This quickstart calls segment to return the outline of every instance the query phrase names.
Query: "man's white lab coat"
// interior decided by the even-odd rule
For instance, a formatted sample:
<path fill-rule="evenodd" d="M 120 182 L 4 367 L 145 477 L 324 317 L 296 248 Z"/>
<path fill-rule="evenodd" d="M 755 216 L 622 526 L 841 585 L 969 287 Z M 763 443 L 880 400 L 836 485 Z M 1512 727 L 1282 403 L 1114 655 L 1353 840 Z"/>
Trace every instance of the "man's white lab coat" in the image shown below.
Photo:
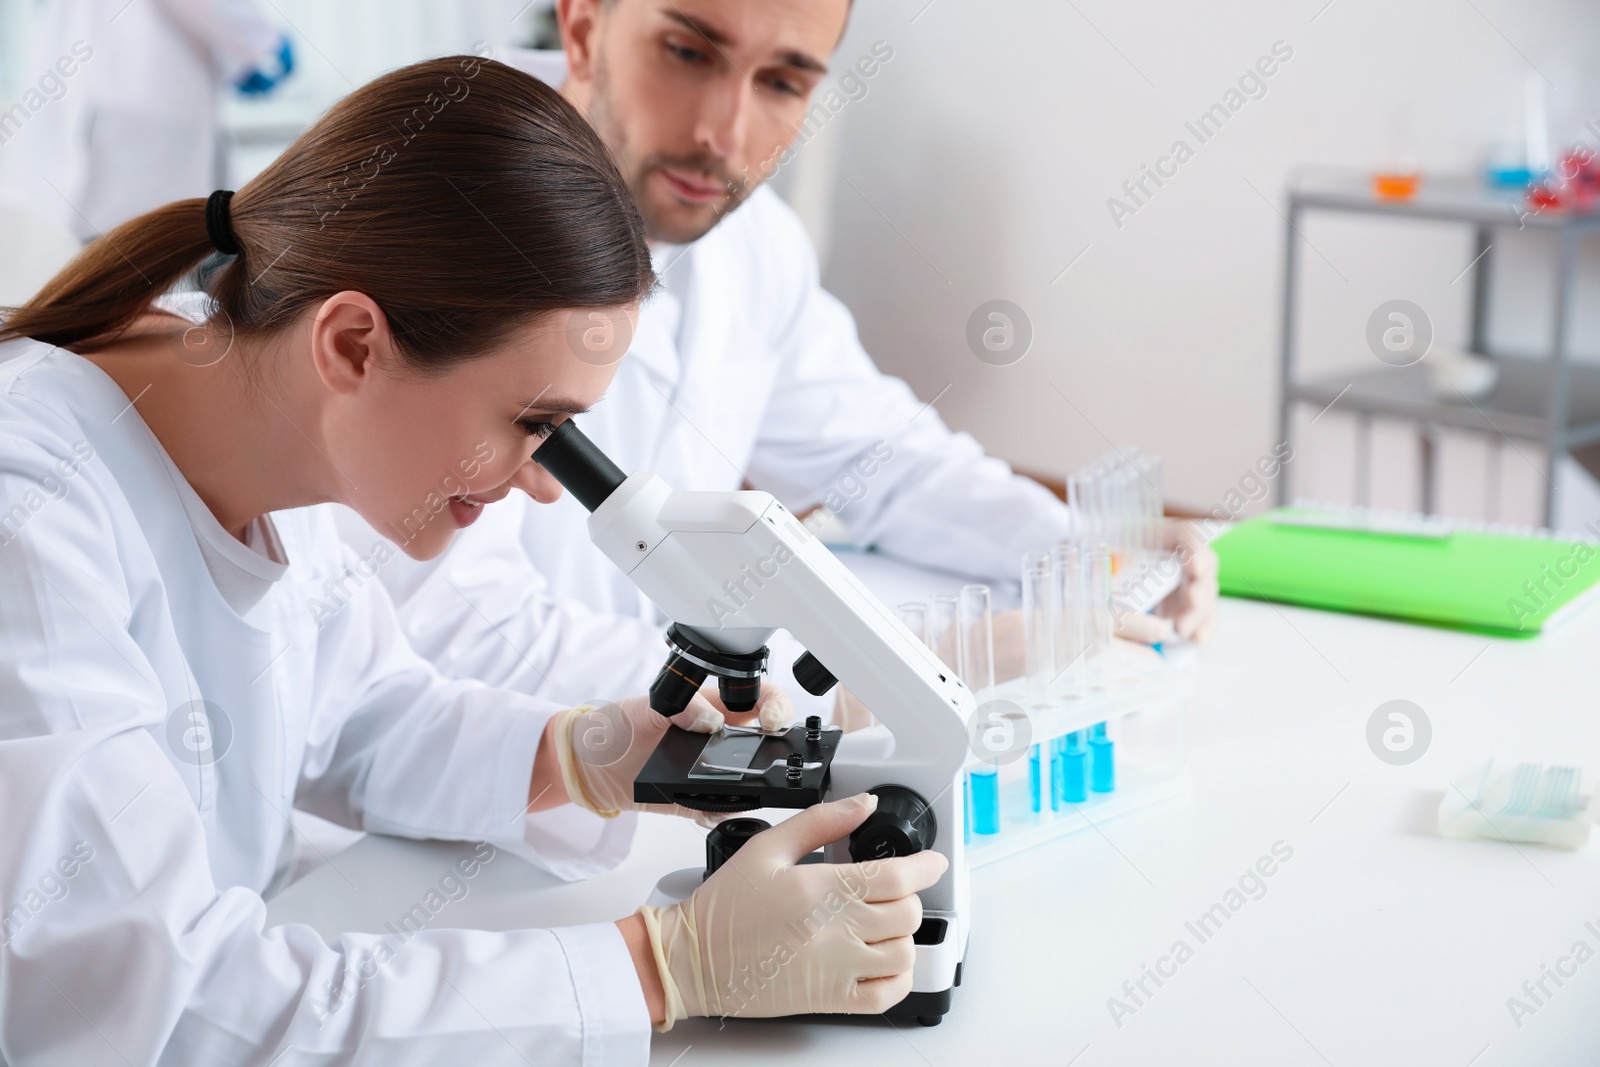
<path fill-rule="evenodd" d="M 634 815 L 607 822 L 572 807 L 525 818 L 532 761 L 552 704 L 443 677 L 405 645 L 384 591 L 316 509 L 280 513 L 252 523 L 248 545 L 228 535 L 178 471 L 118 386 L 88 359 L 26 340 L 0 345 L 0 911 L 0 1062 L 19 1067 L 95 1064 L 406 1064 L 645 1063 L 650 1022 L 629 955 L 614 924 L 496 933 L 455 929 L 436 885 L 417 886 L 419 904 L 387 934 L 346 934 L 330 944 L 305 925 L 266 927 L 263 896 L 286 877 L 292 849 L 289 813 L 295 805 L 347 826 L 401 835 L 485 842 L 440 884 L 465 884 L 500 851 L 527 856 L 568 879 L 600 872 L 624 854 Z"/>

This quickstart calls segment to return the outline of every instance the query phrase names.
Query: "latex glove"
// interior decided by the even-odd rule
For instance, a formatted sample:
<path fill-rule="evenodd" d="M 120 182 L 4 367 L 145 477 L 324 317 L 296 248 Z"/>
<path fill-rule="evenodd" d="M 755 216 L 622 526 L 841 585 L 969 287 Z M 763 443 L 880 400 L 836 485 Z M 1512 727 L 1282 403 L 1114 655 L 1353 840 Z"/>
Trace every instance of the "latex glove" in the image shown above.
<path fill-rule="evenodd" d="M 1182 567 L 1180 586 L 1158 606 L 1154 616 L 1169 621 L 1179 636 L 1198 643 L 1206 643 L 1215 631 L 1219 597 L 1218 558 L 1198 525 L 1188 521 L 1168 520 L 1162 526 L 1162 545 L 1177 555 Z M 1119 636 L 1139 639 L 1134 633 L 1122 634 L 1119 629 Z"/>
<path fill-rule="evenodd" d="M 682 815 L 712 826 L 724 816 L 715 817 L 676 805 L 634 803 L 632 783 L 670 724 L 702 734 L 714 732 L 727 721 L 743 724 L 756 719 L 766 733 L 785 729 L 795 713 L 786 694 L 765 682 L 755 710 L 746 714 L 727 713 L 713 686 L 702 689 L 678 715 L 668 719 L 649 707 L 648 696 L 632 697 L 610 704 L 583 704 L 560 713 L 553 734 L 564 784 L 573 802 L 606 818 L 614 817 L 624 810 L 645 811 Z"/>
<path fill-rule="evenodd" d="M 870 712 L 845 685 L 839 684 L 836 688 L 836 694 L 833 713 L 833 721 L 845 734 L 873 726 L 874 719 Z"/>
<path fill-rule="evenodd" d="M 235 87 L 241 96 L 250 97 L 264 96 L 283 82 L 294 69 L 294 51 L 287 36 L 281 38 L 278 49 L 272 60 L 245 72 L 235 83 Z"/>
<path fill-rule="evenodd" d="M 1162 644 L 1176 635 L 1201 644 L 1208 640 L 1214 631 L 1218 598 L 1218 559 L 1195 524 L 1179 520 L 1165 520 L 1161 529 L 1162 547 L 1177 557 L 1181 571 L 1177 588 L 1149 613 L 1116 610 L 1115 635 L 1125 640 L 1146 645 Z"/>
<path fill-rule="evenodd" d="M 877 806 L 876 796 L 863 794 L 814 806 L 752 838 L 687 900 L 667 907 L 640 908 L 665 993 L 666 1010 L 661 1032 L 688 1016 L 756 1018 L 806 1013 L 881 1014 L 911 991 L 914 954 L 912 936 L 922 921 L 922 907 L 917 892 L 936 883 L 949 864 L 938 851 L 852 864 L 798 864 L 798 860 L 822 845 L 848 836 Z"/>

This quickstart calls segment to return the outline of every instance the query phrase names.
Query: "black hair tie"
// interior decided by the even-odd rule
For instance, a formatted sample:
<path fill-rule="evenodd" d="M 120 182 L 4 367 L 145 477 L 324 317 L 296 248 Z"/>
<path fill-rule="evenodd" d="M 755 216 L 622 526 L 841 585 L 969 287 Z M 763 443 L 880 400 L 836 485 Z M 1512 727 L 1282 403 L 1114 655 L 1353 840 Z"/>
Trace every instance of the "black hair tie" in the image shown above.
<path fill-rule="evenodd" d="M 235 192 L 228 190 L 216 190 L 207 198 L 205 209 L 205 224 L 208 235 L 215 248 L 224 255 L 236 256 L 241 254 L 241 249 L 236 240 L 232 229 L 229 203 Z"/>

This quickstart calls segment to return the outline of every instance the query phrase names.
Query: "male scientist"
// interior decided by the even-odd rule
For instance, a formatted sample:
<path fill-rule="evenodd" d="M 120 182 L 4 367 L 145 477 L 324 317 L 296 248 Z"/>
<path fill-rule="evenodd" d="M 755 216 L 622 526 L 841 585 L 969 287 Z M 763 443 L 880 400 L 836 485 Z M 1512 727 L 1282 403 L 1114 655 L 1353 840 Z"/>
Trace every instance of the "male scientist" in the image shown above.
<path fill-rule="evenodd" d="M 557 86 L 592 121 L 612 151 L 645 221 L 662 287 L 645 305 L 630 337 L 626 321 L 569 323 L 573 349 L 583 358 L 623 360 L 604 402 L 578 419 L 584 431 L 625 471 L 652 470 L 678 489 L 729 491 L 747 485 L 770 492 L 798 515 L 825 504 L 843 521 L 855 543 L 922 566 L 985 580 L 1015 579 L 1023 552 L 1050 546 L 1075 532 L 1071 512 L 1046 489 L 991 457 L 967 434 L 953 433 L 902 381 L 880 373 L 858 340 L 851 312 L 821 286 L 816 255 L 798 217 L 764 182 L 805 126 L 813 92 L 825 81 L 851 7 L 844 0 L 558 0 L 563 50 L 497 56 Z M 571 703 L 644 692 L 664 660 L 663 618 L 587 537 L 585 509 L 572 499 L 541 507 L 516 494 L 474 516 L 442 557 L 419 565 L 397 553 L 379 569 L 412 642 L 446 672 Z M 1125 634 L 1154 643 L 1172 634 L 1204 641 L 1213 626 L 1216 600 L 1215 557 L 1177 523 L 1166 534 L 1185 561 L 1184 583 L 1155 618 L 1129 619 Z M 1019 661 L 1020 629 L 1013 615 L 997 625 L 997 662 Z M 361 557 L 370 558 L 378 534 L 347 514 L 342 534 Z M 849 62 L 849 77 L 875 74 L 888 49 L 882 45 Z M 774 647 L 773 668 L 781 685 L 793 658 Z M 482 190 L 471 202 L 493 216 L 493 190 Z M 416 521 L 451 521 L 458 508 L 433 516 L 420 509 Z"/>

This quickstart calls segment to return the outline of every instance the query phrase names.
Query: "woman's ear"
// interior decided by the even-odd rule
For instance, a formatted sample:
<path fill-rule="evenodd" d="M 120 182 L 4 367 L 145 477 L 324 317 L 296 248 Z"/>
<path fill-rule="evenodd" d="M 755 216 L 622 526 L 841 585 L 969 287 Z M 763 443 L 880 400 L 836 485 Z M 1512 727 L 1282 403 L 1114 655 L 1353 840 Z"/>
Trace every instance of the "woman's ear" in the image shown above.
<path fill-rule="evenodd" d="M 312 362 L 322 383 L 333 393 L 354 393 L 376 368 L 391 361 L 397 354 L 386 317 L 376 302 L 361 292 L 345 291 L 327 298 L 316 311 L 311 323 L 310 340 Z"/>

